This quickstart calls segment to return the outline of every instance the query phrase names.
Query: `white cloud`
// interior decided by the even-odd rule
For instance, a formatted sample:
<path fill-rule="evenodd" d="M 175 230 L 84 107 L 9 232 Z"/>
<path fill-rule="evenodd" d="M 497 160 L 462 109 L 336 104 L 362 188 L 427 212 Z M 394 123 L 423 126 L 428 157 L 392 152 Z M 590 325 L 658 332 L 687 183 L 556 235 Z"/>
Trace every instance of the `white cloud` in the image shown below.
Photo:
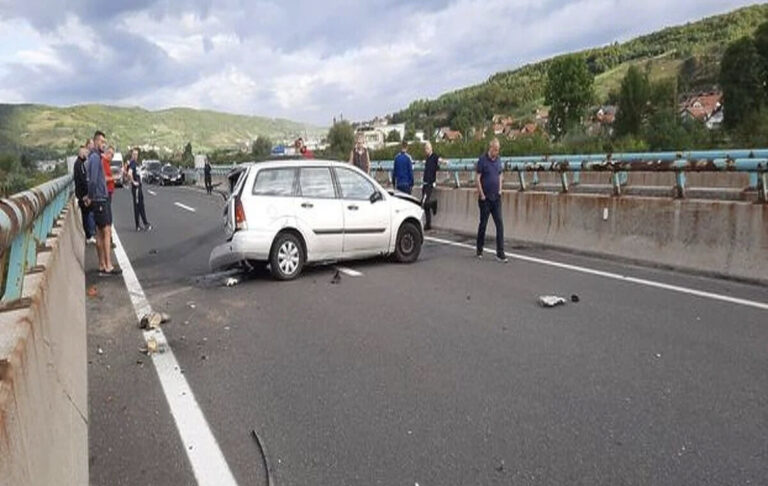
<path fill-rule="evenodd" d="M 7 11 L 0 7 L 0 42 L 19 35 L 24 44 L 12 51 L 0 43 L 0 70 L 22 69 L 57 76 L 58 86 L 42 80 L 26 84 L 21 76 L 6 76 L 0 96 L 0 101 L 59 102 L 105 101 L 159 108 L 178 105 L 290 118 L 324 124 L 341 111 L 349 118 L 365 118 L 403 108 L 414 99 L 428 97 L 486 79 L 493 73 L 563 52 L 604 44 L 750 3 L 744 0 L 643 0 L 430 0 L 418 3 L 387 0 L 354 3 L 344 0 L 326 2 L 225 0 L 217 2 L 207 1 L 146 0 L 114 7 L 107 18 L 93 19 L 86 1 L 59 18 L 44 14 L 37 0 L 27 0 L 33 7 Z M 131 76 L 129 82 L 98 86 L 91 83 L 73 84 L 62 74 L 89 60 L 76 57 L 93 52 L 104 43 L 102 56 L 110 66 Z M 125 35 L 126 39 L 105 39 L 104 35 Z"/>

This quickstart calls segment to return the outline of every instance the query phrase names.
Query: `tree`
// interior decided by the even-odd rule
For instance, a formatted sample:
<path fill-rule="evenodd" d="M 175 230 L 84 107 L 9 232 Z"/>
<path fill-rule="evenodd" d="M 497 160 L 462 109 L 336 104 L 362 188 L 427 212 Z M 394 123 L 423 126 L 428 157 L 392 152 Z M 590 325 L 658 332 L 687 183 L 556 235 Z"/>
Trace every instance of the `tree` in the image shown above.
<path fill-rule="evenodd" d="M 622 136 L 630 134 L 636 135 L 640 133 L 641 128 L 648 112 L 648 105 L 650 97 L 650 84 L 647 75 L 642 73 L 639 68 L 633 65 L 629 69 L 621 84 L 618 101 L 618 112 L 616 118 L 615 127 L 617 136 Z"/>
<path fill-rule="evenodd" d="M 348 121 L 342 121 L 334 124 L 329 130 L 327 138 L 329 146 L 328 153 L 342 160 L 346 160 L 349 153 L 353 148 L 355 141 L 354 130 Z"/>
<path fill-rule="evenodd" d="M 185 167 L 194 167 L 194 156 L 192 150 L 191 142 L 188 142 L 185 147 L 181 157 L 181 164 Z"/>
<path fill-rule="evenodd" d="M 386 140 L 386 142 L 400 142 L 401 140 L 400 134 L 399 131 L 395 130 L 391 130 L 388 134 Z"/>
<path fill-rule="evenodd" d="M 272 149 L 272 143 L 270 139 L 266 137 L 262 136 L 258 136 L 256 140 L 252 143 L 252 155 L 256 160 L 264 159 L 270 156 Z"/>
<path fill-rule="evenodd" d="M 405 137 L 403 138 L 407 141 L 414 141 L 416 137 L 416 130 L 415 130 L 412 125 L 411 127 L 407 128 L 405 132 Z"/>
<path fill-rule="evenodd" d="M 732 129 L 743 124 L 743 122 L 761 110 L 765 101 L 765 93 L 764 80 L 766 69 L 763 61 L 752 39 L 745 37 L 730 44 L 724 53 L 721 65 L 720 80 L 723 91 L 725 109 L 724 114 L 724 123 L 726 127 Z"/>
<path fill-rule="evenodd" d="M 593 87 L 594 79 L 582 55 L 569 55 L 554 59 L 549 67 L 545 93 L 545 103 L 550 106 L 549 132 L 559 139 L 571 128 L 579 123 L 583 115 L 593 99 L 594 95 Z"/>

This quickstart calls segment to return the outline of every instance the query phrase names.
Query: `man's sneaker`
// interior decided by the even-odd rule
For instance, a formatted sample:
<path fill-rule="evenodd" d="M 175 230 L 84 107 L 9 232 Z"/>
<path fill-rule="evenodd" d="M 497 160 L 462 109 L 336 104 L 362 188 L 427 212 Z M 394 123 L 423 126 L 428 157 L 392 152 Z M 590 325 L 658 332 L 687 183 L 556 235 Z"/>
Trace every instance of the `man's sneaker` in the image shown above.
<path fill-rule="evenodd" d="M 478 251 L 477 253 L 476 251 L 476 257 L 477 259 L 481 259 L 483 258 L 483 254 L 482 251 Z"/>
<path fill-rule="evenodd" d="M 137 226 L 135 229 L 136 232 L 140 232 L 144 229 L 140 226 Z"/>
<path fill-rule="evenodd" d="M 86 240 L 86 244 L 90 245 L 94 245 L 96 244 L 96 240 L 95 237 L 92 236 Z"/>
<path fill-rule="evenodd" d="M 496 259 L 496 260 L 502 263 L 508 263 L 509 260 L 507 256 L 498 256 L 497 254 Z"/>
<path fill-rule="evenodd" d="M 153 227 L 151 224 L 147 224 L 145 228 L 147 232 L 148 231 L 150 231 L 154 228 Z"/>

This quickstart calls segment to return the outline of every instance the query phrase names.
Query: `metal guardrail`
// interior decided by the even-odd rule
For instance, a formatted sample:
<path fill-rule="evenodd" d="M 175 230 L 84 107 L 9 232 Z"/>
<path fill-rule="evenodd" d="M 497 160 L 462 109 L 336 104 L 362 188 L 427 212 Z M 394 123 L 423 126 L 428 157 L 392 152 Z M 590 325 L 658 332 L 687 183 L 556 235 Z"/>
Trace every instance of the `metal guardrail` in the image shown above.
<path fill-rule="evenodd" d="M 73 176 L 69 174 L 14 195 L 0 200 L 0 304 L 18 299 L 22 297 L 24 275 L 35 266 L 38 252 L 45 249 L 45 242 L 55 222 L 69 200 L 73 187 Z"/>
<path fill-rule="evenodd" d="M 561 180 L 562 192 L 569 192 L 568 173 L 573 174 L 573 183 L 578 185 L 580 172 L 597 172 L 612 173 L 613 195 L 621 196 L 621 186 L 626 182 L 627 172 L 670 172 L 676 174 L 675 193 L 678 198 L 685 198 L 685 174 L 691 172 L 741 172 L 750 174 L 750 187 L 757 189 L 759 202 L 768 203 L 768 149 L 753 150 L 629 153 L 610 154 L 501 157 L 505 172 L 513 172 L 518 174 L 520 191 L 524 191 L 528 188 L 526 173 L 550 172 L 560 174 Z M 447 165 L 440 166 L 440 171 L 453 173 L 455 185 L 460 188 L 459 172 L 470 172 L 473 182 L 477 159 L 449 159 Z M 394 165 L 393 161 L 379 161 L 371 161 L 371 171 L 374 175 L 379 171 L 391 171 Z M 414 164 L 414 171 L 423 171 L 424 163 L 420 161 Z"/>

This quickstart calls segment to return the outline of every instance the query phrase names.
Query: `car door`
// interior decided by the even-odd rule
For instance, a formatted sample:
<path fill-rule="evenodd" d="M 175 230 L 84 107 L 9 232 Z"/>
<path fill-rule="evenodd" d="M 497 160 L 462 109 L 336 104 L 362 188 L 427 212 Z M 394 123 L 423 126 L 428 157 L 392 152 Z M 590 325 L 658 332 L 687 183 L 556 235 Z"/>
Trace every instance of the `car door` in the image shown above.
<path fill-rule="evenodd" d="M 388 251 L 390 239 L 390 207 L 386 200 L 371 198 L 378 190 L 370 180 L 354 169 L 338 167 L 334 169 L 342 200 L 344 217 L 344 233 L 343 250 L 345 257 L 351 257 L 373 255 Z"/>
<path fill-rule="evenodd" d="M 330 168 L 326 167 L 301 167 L 299 171 L 299 196 L 295 210 L 296 218 L 306 236 L 308 258 L 314 261 L 340 258 L 342 253 L 344 224 L 343 219 L 342 202 L 337 196 Z"/>
<path fill-rule="evenodd" d="M 232 237 L 236 229 L 235 216 L 235 206 L 236 200 L 241 194 L 246 177 L 246 169 L 242 169 L 237 171 L 233 171 L 229 176 L 231 191 L 224 208 L 225 233 L 228 239 Z"/>

